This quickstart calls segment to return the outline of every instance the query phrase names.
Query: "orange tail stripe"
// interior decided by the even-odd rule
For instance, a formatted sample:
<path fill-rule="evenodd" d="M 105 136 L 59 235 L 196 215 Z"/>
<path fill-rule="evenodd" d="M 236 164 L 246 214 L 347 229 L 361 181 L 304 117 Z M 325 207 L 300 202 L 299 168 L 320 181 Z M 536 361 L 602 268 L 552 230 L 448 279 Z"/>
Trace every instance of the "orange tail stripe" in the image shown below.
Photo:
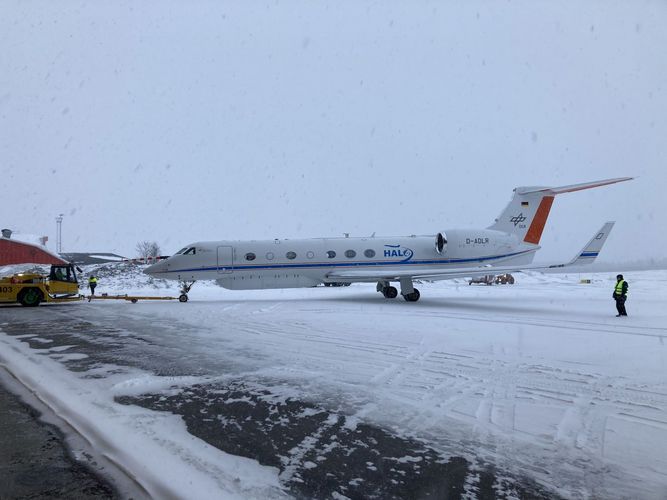
<path fill-rule="evenodd" d="M 554 196 L 547 196 L 543 197 L 537 210 L 534 218 L 525 236 L 524 241 L 528 243 L 537 244 L 539 243 L 543 231 L 552 205 L 554 200 Z"/>

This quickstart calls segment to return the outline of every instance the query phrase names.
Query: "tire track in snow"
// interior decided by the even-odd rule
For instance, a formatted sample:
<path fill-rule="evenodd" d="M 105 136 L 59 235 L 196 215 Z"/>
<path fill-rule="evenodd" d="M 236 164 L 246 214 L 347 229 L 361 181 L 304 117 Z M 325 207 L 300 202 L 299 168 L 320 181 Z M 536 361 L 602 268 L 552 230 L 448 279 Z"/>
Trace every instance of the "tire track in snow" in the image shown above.
<path fill-rule="evenodd" d="M 342 333 L 332 311 L 318 311 L 318 322 L 293 321 L 280 317 L 239 319 L 241 330 L 263 337 L 267 345 L 311 369 L 338 367 L 343 379 L 346 372 L 365 377 L 371 387 L 381 387 L 385 397 L 411 410 L 392 416 L 402 429 L 429 428 L 428 421 L 438 418 L 457 421 L 474 429 L 480 446 L 488 440 L 493 453 L 513 456 L 514 442 L 519 441 L 530 447 L 541 447 L 523 465 L 540 473 L 555 469 L 574 476 L 573 481 L 576 485 L 591 480 L 582 478 L 576 467 L 558 463 L 563 460 L 579 464 L 579 469 L 591 472 L 604 470 L 605 442 L 610 430 L 605 421 L 612 415 L 652 424 L 659 428 L 666 427 L 667 393 L 655 388 L 641 388 L 622 377 L 604 377 L 583 363 L 572 369 L 538 363 L 518 362 L 515 356 L 498 353 L 474 356 L 434 349 L 419 342 L 378 342 L 364 337 L 362 320 L 361 334 Z M 622 325 L 604 325 L 583 321 L 529 317 L 501 316 L 482 318 L 460 313 L 425 313 L 417 308 L 415 323 L 424 320 L 452 320 L 567 330 L 598 334 L 662 338 L 667 328 L 650 328 L 652 333 L 646 333 L 643 326 Z M 533 411 L 538 411 L 544 425 L 533 425 L 529 420 Z M 364 312 L 348 311 L 348 315 L 364 316 Z M 435 425 L 430 427 L 434 435 L 441 430 Z M 404 315 L 388 312 L 388 325 L 392 316 Z M 363 397 L 355 403 L 365 405 Z"/>
<path fill-rule="evenodd" d="M 417 331 L 398 338 L 394 321 L 406 316 L 404 312 L 382 308 L 382 318 L 386 325 L 387 337 L 374 335 L 378 327 L 368 323 L 366 310 L 346 310 L 343 320 L 336 310 L 322 310 L 309 317 L 307 308 L 267 307 L 263 302 L 261 311 L 249 306 L 225 308 L 220 314 L 229 333 L 222 336 L 231 353 L 253 355 L 259 360 L 257 370 L 270 377 L 304 378 L 304 391 L 313 389 L 312 397 L 317 399 L 332 388 L 326 386 L 327 378 L 336 378 L 335 385 L 344 386 L 348 405 L 362 412 L 374 406 L 377 410 L 364 412 L 368 419 L 390 424 L 409 434 L 414 429 L 438 442 L 438 435 L 451 435 L 451 429 L 472 429 L 471 442 L 460 446 L 483 451 L 503 464 L 519 463 L 539 477 L 546 477 L 548 470 L 559 471 L 574 484 L 574 490 L 592 479 L 581 478 L 583 471 L 594 476 L 604 470 L 604 460 L 616 461 L 622 444 L 614 434 L 636 425 L 652 426 L 660 437 L 667 405 L 667 389 L 658 385 L 643 385 L 635 379 L 599 374 L 591 364 L 517 356 L 516 352 L 458 350 L 436 342 L 424 346 Z M 467 335 L 465 324 L 487 324 L 489 331 L 507 325 L 554 330 L 543 332 L 549 336 L 564 331 L 586 334 L 663 338 L 667 329 L 655 327 L 645 330 L 643 326 L 599 324 L 585 321 L 494 313 L 493 317 L 453 312 L 434 311 L 416 307 L 410 313 L 414 330 L 436 324 L 444 330 L 453 331 L 448 325 Z M 518 444 L 531 450 L 518 458 L 515 451 Z M 199 332 L 187 333 L 195 341 Z M 595 488 L 605 487 L 601 479 Z M 578 464 L 580 471 L 566 463 Z M 576 365 L 569 369 L 564 363 Z"/>

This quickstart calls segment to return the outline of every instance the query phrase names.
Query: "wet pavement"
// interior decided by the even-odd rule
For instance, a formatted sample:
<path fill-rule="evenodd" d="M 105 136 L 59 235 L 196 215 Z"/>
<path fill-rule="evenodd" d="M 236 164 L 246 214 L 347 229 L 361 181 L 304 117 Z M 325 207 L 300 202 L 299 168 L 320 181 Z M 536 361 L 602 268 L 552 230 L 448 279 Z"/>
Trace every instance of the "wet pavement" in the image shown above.
<path fill-rule="evenodd" d="M 253 389 L 240 383 L 227 385 L 195 385 L 174 396 L 165 396 L 159 394 L 117 398 L 122 404 L 135 404 L 158 411 L 168 411 L 182 416 L 190 433 L 229 453 L 254 459 L 263 464 L 279 468 L 281 480 L 297 498 L 332 498 L 337 493 L 353 499 L 362 498 L 392 499 L 397 498 L 461 498 L 473 477 L 475 482 L 476 498 L 499 498 L 499 491 L 511 492 L 514 498 L 553 498 L 543 492 L 498 479 L 491 466 L 473 471 L 469 462 L 459 457 L 445 458 L 421 442 L 396 436 L 386 430 L 363 423 L 351 422 L 343 415 L 333 413 L 317 406 L 289 398 L 277 398 L 268 391 Z"/>
<path fill-rule="evenodd" d="M 119 498 L 110 484 L 104 479 L 95 474 L 69 454 L 65 446 L 63 437 L 58 429 L 39 420 L 39 414 L 0 384 L 0 499 L 112 499 Z"/>
<path fill-rule="evenodd" d="M 279 468 L 281 482 L 296 498 L 427 498 L 458 499 L 467 493 L 481 499 L 510 498 L 555 498 L 554 494 L 528 478 L 512 476 L 478 460 L 472 463 L 464 458 L 447 455 L 416 439 L 397 435 L 389 430 L 350 418 L 339 409 L 278 395 L 267 381 L 231 379 L 224 382 L 204 383 L 162 393 L 116 398 L 118 403 L 181 415 L 191 434 L 228 453 L 254 459 L 265 465 Z M 160 328 L 179 328 L 183 325 L 146 324 L 138 319 L 99 315 L 89 322 L 78 309 L 76 315 L 58 315 L 57 321 L 43 308 L 31 312 L 27 319 L 24 309 L 4 310 L 13 317 L 0 326 L 6 334 L 14 336 L 36 335 L 20 339 L 36 349 L 71 346 L 66 353 L 86 354 L 82 359 L 64 359 L 60 361 L 70 370 L 83 373 L 102 364 L 140 368 L 158 375 L 225 375 L 225 364 L 207 363 L 178 345 L 160 341 Z M 49 442 L 56 434 L 49 427 L 31 425 L 26 418 L 21 433 L 11 445 L 12 450 L 25 443 Z M 60 469 L 45 468 L 41 476 L 57 476 L 64 495 L 68 496 L 66 488 L 81 482 L 76 475 L 61 476 Z M 96 483 L 90 489 L 93 498 L 112 498 L 113 492 Z M 13 483 L 24 482 L 25 472 L 4 468 Z M 79 498 L 88 498 L 87 488 Z"/>

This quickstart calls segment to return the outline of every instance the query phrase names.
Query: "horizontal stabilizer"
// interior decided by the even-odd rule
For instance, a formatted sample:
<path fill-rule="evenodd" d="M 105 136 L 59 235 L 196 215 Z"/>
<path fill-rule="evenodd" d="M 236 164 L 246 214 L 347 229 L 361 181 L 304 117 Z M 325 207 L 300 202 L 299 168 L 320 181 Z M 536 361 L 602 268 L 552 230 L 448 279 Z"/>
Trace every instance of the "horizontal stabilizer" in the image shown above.
<path fill-rule="evenodd" d="M 517 188 L 517 194 L 541 193 L 548 195 L 552 195 L 565 193 L 603 186 L 615 183 L 627 181 L 634 179 L 631 177 L 622 177 L 591 182 L 575 184 L 571 185 L 556 187 L 526 188 Z"/>

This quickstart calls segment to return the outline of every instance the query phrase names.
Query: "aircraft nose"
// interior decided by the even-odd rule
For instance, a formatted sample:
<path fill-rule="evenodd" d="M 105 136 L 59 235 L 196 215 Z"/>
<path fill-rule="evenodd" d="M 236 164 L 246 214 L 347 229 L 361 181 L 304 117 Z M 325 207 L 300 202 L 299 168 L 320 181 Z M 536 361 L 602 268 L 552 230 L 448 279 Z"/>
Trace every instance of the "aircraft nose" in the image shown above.
<path fill-rule="evenodd" d="M 167 270 L 168 266 L 167 261 L 160 261 L 147 267 L 143 272 L 148 275 L 155 276 L 163 273 Z"/>

